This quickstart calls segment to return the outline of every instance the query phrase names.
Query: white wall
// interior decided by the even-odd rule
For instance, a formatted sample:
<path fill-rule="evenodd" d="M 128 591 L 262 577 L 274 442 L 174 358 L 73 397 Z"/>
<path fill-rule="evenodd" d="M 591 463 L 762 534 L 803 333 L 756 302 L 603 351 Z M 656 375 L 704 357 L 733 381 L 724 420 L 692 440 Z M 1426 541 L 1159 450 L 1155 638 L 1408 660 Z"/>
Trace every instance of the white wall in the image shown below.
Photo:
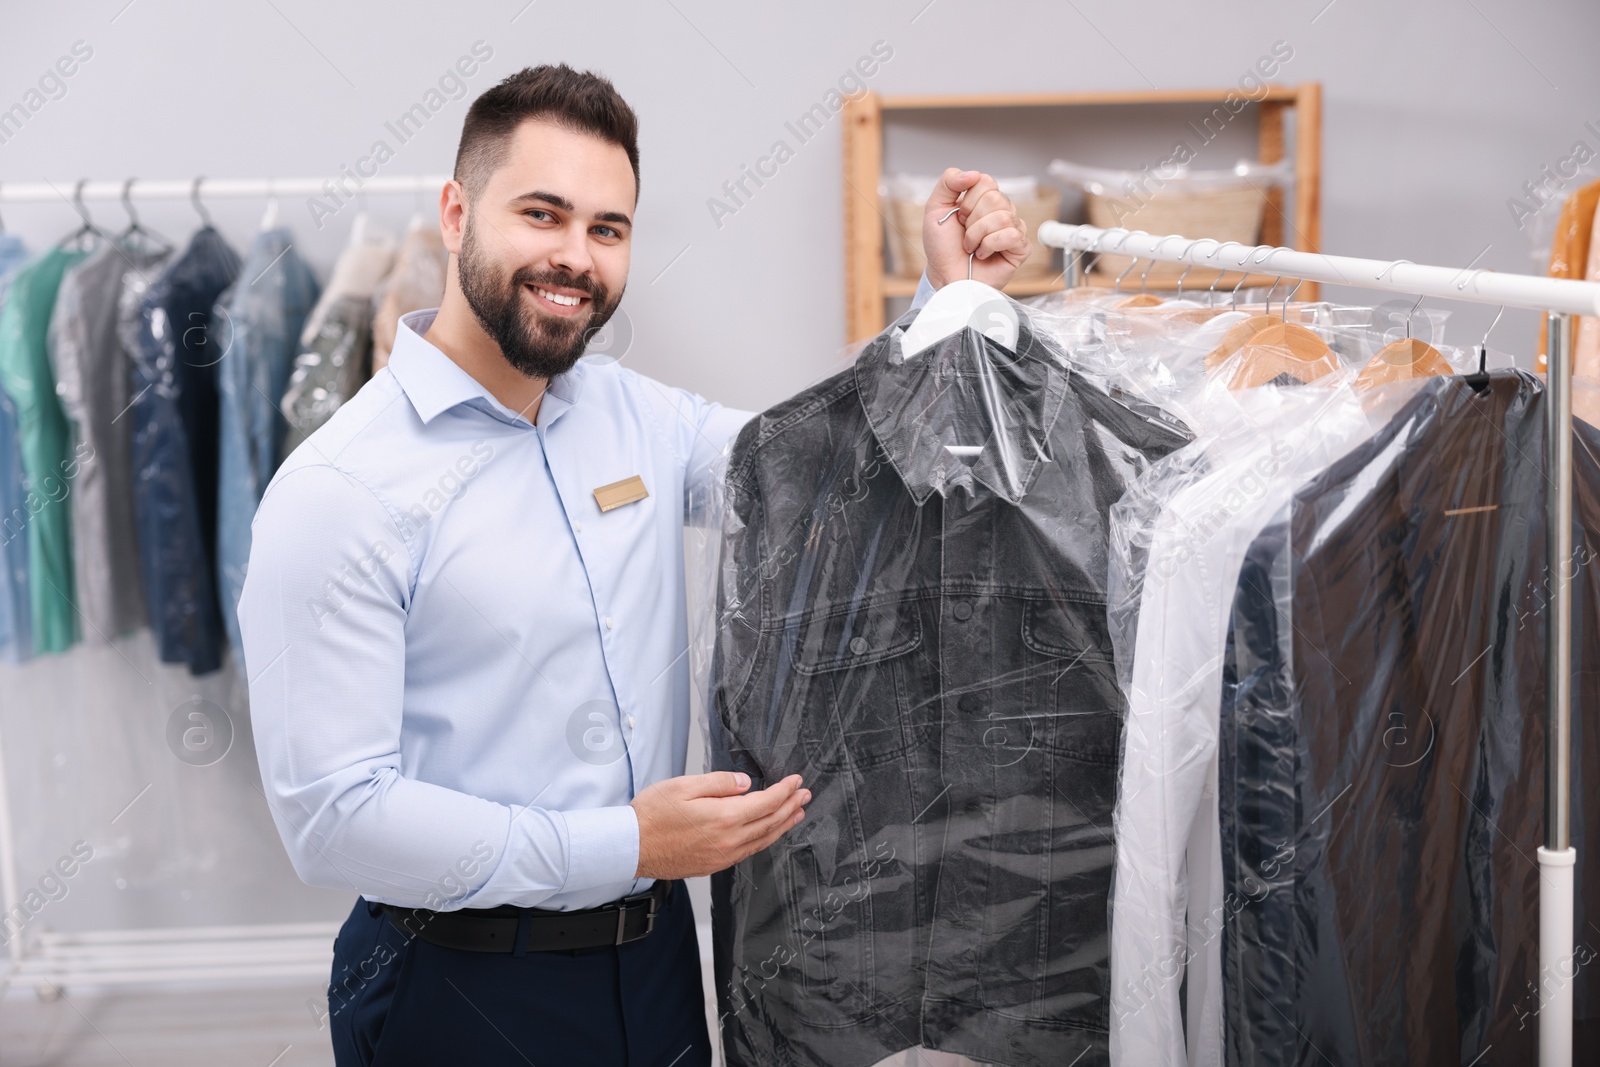
<path fill-rule="evenodd" d="M 39 76 L 81 39 L 94 54 L 0 151 L 0 182 L 52 179 L 67 193 L 75 179 L 337 175 L 383 137 L 398 149 L 384 174 L 447 172 L 467 99 L 452 101 L 404 146 L 384 126 L 416 101 L 479 39 L 494 55 L 467 84 L 473 94 L 522 65 L 559 60 L 608 73 L 643 117 L 643 188 L 632 283 L 624 306 L 635 330 L 629 365 L 737 406 L 762 407 L 804 386 L 833 364 L 844 339 L 840 154 L 838 124 L 807 144 L 740 210 L 717 227 L 705 203 L 881 39 L 895 51 L 870 84 L 887 93 L 1214 87 L 1233 83 L 1280 39 L 1295 50 L 1281 80 L 1325 82 L 1324 248 L 1335 253 L 1526 271 L 1529 247 L 1506 202 L 1581 139 L 1600 151 L 1600 11 L 1591 0 L 1241 3 L 955 0 L 777 5 L 687 0 L 582 4 L 496 0 L 340 4 L 303 0 L 219 4 L 185 0 L 96 0 L 91 3 L 9 5 L 0 39 L 0 110 L 21 99 Z M 88 718 L 116 713 L 119 692 L 153 732 L 195 688 L 170 672 L 140 685 L 106 654 L 98 656 L 73 703 L 73 659 L 3 675 L 0 700 L 18 784 L 32 862 L 47 863 L 81 833 L 105 827 L 126 794 L 190 768 L 130 771 L 88 806 L 46 768 L 107 740 Z M 186 867 L 165 881 L 151 862 L 148 899 L 118 912 L 115 922 L 178 921 L 198 907 L 194 887 L 238 894 L 241 879 L 219 871 L 271 846 L 272 834 L 250 785 L 247 736 L 227 763 L 241 772 L 232 802 L 210 812 L 250 823 L 222 846 L 186 814 L 207 803 L 187 778 L 148 796 L 116 826 L 123 837 L 176 833 Z M 76 223 L 66 202 L 1 207 L 6 225 L 40 247 Z M 324 272 L 348 230 L 349 210 L 318 230 L 304 204 L 286 200 L 280 209 Z M 210 202 L 228 234 L 244 242 L 261 214 L 260 203 Z M 142 208 L 154 227 L 181 238 L 194 222 L 185 203 Z M 1494 340 L 1525 357 L 1532 319 L 1508 313 Z M 414 207 L 407 196 L 371 198 L 373 213 L 399 227 Z M 275 897 L 293 914 L 326 913 L 311 894 Z M 288 877 L 281 855 L 262 861 L 269 884 Z M 96 217 L 120 228 L 120 208 L 96 204 Z M 42 718 L 36 751 L 17 732 Z M 982 155 L 956 153 L 950 163 L 984 168 Z M 1460 313 L 1457 323 L 1487 325 L 1486 310 Z M 199 908 L 213 922 L 228 910 Z"/>

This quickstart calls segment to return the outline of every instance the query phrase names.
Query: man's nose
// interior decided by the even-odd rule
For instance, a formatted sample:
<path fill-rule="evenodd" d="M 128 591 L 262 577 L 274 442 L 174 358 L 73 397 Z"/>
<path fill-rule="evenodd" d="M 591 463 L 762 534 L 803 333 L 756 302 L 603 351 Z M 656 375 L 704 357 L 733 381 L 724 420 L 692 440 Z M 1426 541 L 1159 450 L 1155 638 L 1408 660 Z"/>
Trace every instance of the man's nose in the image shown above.
<path fill-rule="evenodd" d="M 551 253 L 550 260 L 553 267 L 575 275 L 585 275 L 592 270 L 593 262 L 588 245 L 588 238 L 586 227 L 570 226 L 563 229 L 561 242 Z"/>

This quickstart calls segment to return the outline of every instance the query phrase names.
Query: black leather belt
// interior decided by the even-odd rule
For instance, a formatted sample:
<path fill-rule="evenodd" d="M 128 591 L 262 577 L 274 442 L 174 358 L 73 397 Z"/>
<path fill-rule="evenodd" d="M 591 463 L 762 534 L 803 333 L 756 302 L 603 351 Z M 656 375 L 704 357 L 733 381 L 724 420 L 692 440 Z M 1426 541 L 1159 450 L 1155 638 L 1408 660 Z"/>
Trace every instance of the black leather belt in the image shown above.
<path fill-rule="evenodd" d="M 672 892 L 673 882 L 657 881 L 645 892 L 594 908 L 567 912 L 505 905 L 493 908 L 444 912 L 380 905 L 393 923 L 404 933 L 438 946 L 462 951 L 512 953 L 535 951 L 557 951 L 625 944 L 643 939 L 652 931 L 657 915 Z"/>

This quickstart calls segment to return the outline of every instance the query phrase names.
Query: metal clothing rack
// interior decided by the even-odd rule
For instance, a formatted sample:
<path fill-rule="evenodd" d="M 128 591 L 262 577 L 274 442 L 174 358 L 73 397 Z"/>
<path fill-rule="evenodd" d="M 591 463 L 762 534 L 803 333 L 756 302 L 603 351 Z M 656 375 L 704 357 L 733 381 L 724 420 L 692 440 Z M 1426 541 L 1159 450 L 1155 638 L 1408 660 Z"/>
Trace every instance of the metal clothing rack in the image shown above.
<path fill-rule="evenodd" d="M 67 985 L 120 985 L 168 982 L 269 981 L 328 977 L 337 922 L 299 922 L 177 928 L 96 930 L 75 933 L 39 932 L 29 922 L 10 939 L 0 971 L 0 997 L 11 984 L 33 984 L 41 996 L 51 997 Z M 63 201 L 81 213 L 84 199 L 190 199 L 206 219 L 200 197 L 258 197 L 275 204 L 278 196 L 336 196 L 341 200 L 364 195 L 436 193 L 449 178 L 445 175 L 366 176 L 345 173 L 327 178 L 194 179 L 0 183 L 0 204 Z M 3 742 L 0 736 L 0 923 L 22 899 L 11 800 L 7 786 Z"/>
<path fill-rule="evenodd" d="M 1517 275 L 1336 256 L 1173 235 L 1159 236 L 1136 231 L 1044 222 L 1037 233 L 1042 244 L 1070 251 L 1069 286 L 1082 283 L 1081 253 L 1105 249 L 1139 258 L 1234 270 L 1459 301 L 1548 312 L 1547 432 L 1552 489 L 1547 502 L 1547 566 L 1555 585 L 1547 625 L 1545 844 L 1539 848 L 1540 904 L 1539 1061 L 1542 1067 L 1569 1067 L 1572 1062 L 1574 955 L 1574 880 L 1576 853 L 1570 839 L 1572 575 L 1564 564 L 1572 556 L 1573 482 L 1572 407 L 1573 315 L 1600 315 L 1600 283 Z"/>

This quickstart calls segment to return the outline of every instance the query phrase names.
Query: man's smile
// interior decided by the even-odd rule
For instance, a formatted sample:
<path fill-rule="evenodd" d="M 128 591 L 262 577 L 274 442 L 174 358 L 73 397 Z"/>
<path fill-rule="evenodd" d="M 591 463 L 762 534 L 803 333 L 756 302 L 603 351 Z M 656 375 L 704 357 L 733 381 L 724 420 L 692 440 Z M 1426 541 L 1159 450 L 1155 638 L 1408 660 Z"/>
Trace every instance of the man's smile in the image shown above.
<path fill-rule="evenodd" d="M 529 284 L 524 287 L 532 294 L 539 307 L 551 314 L 563 317 L 570 317 L 585 313 L 592 299 L 588 294 L 580 290 L 540 285 Z"/>

